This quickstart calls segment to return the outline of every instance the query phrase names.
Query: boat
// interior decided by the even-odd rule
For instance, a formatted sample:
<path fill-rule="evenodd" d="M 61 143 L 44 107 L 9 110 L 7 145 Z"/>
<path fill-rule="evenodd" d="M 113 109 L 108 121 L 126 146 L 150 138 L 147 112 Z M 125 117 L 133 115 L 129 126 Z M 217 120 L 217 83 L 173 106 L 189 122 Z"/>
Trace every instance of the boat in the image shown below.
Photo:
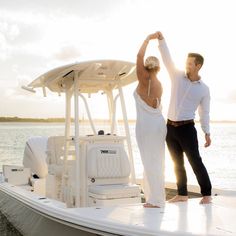
<path fill-rule="evenodd" d="M 65 97 L 65 131 L 63 136 L 37 137 L 32 137 L 26 142 L 22 166 L 3 165 L 3 171 L 0 176 L 0 210 L 22 235 L 56 235 L 60 236 L 69 235 L 124 235 L 128 236 L 175 235 L 210 235 L 236 235 L 236 227 L 235 223 L 236 213 L 236 192 L 213 189 L 213 204 L 199 205 L 199 197 L 191 199 L 187 202 L 175 203 L 166 203 L 164 208 L 144 208 L 141 188 L 135 174 L 134 161 L 123 87 L 137 81 L 135 63 L 117 60 L 96 60 L 76 63 L 59 67 L 49 71 L 34 80 L 22 88 L 34 93 L 41 88 L 45 98 L 49 89 L 49 91 Z M 96 129 L 85 94 L 94 94 L 101 93 L 107 97 L 110 132 L 106 133 L 102 130 Z M 84 103 L 92 134 L 80 135 L 81 122 L 80 117 L 80 101 Z M 116 117 L 117 103 L 119 99 L 123 118 L 125 135 L 121 136 L 116 133 L 117 122 Z M 166 183 L 166 187 L 173 188 L 173 184 Z M 70 132 L 73 124 L 74 133 Z M 74 116 L 72 121 L 72 109 Z"/>

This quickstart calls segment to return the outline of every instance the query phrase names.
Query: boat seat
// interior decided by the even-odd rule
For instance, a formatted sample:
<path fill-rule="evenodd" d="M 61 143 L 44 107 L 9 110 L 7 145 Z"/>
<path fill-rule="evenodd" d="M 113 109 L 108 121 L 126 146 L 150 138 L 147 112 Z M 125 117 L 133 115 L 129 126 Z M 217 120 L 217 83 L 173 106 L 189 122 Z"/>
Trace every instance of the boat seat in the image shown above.
<path fill-rule="evenodd" d="M 134 184 L 111 184 L 113 185 L 107 184 L 109 185 L 97 185 L 89 186 L 89 196 L 99 199 L 107 199 L 122 198 L 139 197 L 140 195 L 140 190 L 138 185 Z"/>
<path fill-rule="evenodd" d="M 123 144 L 110 144 L 109 146 L 104 144 L 100 144 L 98 145 L 94 145 L 89 148 L 87 158 L 87 172 L 89 181 L 88 192 L 88 196 L 92 199 L 96 199 L 95 203 L 98 203 L 98 200 L 108 200 L 109 203 L 111 199 L 125 199 L 136 198 L 135 203 L 139 197 L 140 199 L 140 191 L 139 186 L 135 184 L 131 184 L 129 178 L 131 170 L 129 160 L 124 148 Z M 107 203 L 101 202 L 98 204 L 105 204 Z M 89 202 L 94 202 L 93 200 Z"/>
<path fill-rule="evenodd" d="M 110 144 L 109 146 L 104 144 L 100 144 L 98 145 L 94 145 L 88 150 L 87 161 L 87 165 L 88 177 L 94 184 L 97 181 L 103 184 L 116 184 L 127 183 L 129 182 L 130 168 L 130 164 L 126 153 L 122 144 Z"/>

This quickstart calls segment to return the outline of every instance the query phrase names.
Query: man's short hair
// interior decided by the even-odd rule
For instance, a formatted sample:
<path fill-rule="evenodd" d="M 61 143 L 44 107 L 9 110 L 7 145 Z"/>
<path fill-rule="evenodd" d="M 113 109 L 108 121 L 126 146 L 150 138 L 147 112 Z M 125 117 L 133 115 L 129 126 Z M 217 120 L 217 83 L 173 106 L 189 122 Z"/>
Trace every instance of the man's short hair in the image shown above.
<path fill-rule="evenodd" d="M 204 62 L 204 60 L 203 56 L 197 53 L 188 53 L 188 57 L 194 57 L 195 59 L 195 63 L 196 65 L 200 64 L 202 66 Z"/>

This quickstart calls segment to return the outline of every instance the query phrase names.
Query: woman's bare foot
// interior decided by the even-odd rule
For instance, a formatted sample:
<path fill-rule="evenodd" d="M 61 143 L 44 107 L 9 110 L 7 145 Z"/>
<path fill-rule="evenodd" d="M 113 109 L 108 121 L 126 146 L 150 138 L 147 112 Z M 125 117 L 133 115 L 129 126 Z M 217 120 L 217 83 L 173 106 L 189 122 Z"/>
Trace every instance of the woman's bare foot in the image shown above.
<path fill-rule="evenodd" d="M 210 196 L 203 196 L 203 197 L 200 202 L 200 204 L 210 204 L 212 201 L 212 197 Z"/>
<path fill-rule="evenodd" d="M 171 203 L 180 202 L 184 202 L 188 200 L 188 196 L 176 195 L 176 196 L 169 200 L 168 202 Z"/>
<path fill-rule="evenodd" d="M 159 206 L 150 204 L 151 203 L 147 203 L 143 204 L 143 207 L 146 208 L 161 208 Z"/>

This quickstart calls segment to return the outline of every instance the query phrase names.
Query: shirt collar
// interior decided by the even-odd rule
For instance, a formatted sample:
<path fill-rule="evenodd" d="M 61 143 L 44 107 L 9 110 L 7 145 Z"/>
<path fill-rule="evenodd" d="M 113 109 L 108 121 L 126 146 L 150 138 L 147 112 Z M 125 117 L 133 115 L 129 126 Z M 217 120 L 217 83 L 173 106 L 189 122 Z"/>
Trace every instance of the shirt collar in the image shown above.
<path fill-rule="evenodd" d="M 197 81 L 193 81 L 189 80 L 186 74 L 186 72 L 184 76 L 184 77 L 190 81 L 190 82 L 195 84 L 200 83 L 201 85 L 202 81 L 201 76 L 198 76 L 201 78 Z"/>

